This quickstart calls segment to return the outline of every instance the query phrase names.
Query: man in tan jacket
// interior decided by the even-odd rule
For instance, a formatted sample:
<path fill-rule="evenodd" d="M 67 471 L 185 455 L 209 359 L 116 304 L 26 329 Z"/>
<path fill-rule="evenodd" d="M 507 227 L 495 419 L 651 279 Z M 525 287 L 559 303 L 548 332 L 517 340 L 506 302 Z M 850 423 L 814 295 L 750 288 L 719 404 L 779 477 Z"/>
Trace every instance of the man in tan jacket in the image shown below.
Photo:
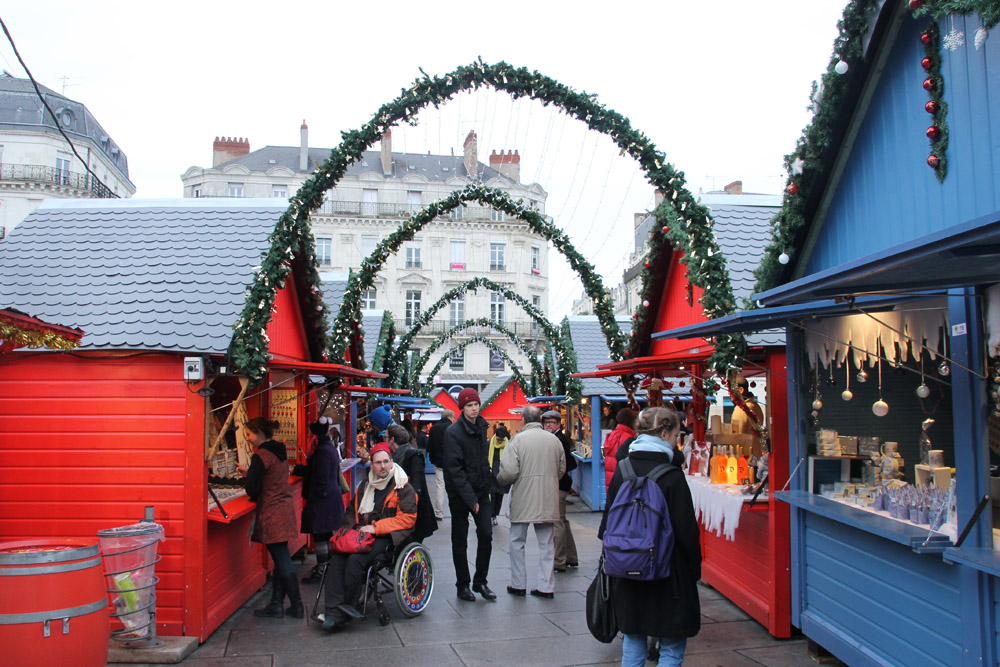
<path fill-rule="evenodd" d="M 529 525 L 534 525 L 540 556 L 539 587 L 530 591 L 531 595 L 548 599 L 554 598 L 554 550 L 553 524 L 559 520 L 559 480 L 566 471 L 566 460 L 562 445 L 557 437 L 543 429 L 540 423 L 541 411 L 537 406 L 526 406 L 522 412 L 523 428 L 507 445 L 500 459 L 500 470 L 496 480 L 502 485 L 513 484 L 510 502 L 510 530 L 509 550 L 511 565 L 511 583 L 507 588 L 509 595 L 526 596 L 525 544 Z"/>

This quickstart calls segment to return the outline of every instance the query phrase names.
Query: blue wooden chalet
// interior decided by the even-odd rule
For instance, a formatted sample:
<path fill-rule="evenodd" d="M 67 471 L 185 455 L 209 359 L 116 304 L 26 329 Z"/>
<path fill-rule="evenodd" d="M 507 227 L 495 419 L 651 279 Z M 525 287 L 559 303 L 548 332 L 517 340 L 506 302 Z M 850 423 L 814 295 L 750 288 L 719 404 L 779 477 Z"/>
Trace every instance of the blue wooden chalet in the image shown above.
<path fill-rule="evenodd" d="M 1000 554 L 994 542 L 1000 511 L 992 506 L 990 468 L 1000 448 L 998 332 L 1000 315 L 1000 105 L 1000 35 L 989 33 L 976 9 L 985 3 L 965 3 L 968 15 L 939 14 L 939 2 L 849 2 L 822 90 L 813 99 L 816 115 L 787 162 L 790 176 L 782 210 L 775 216 L 773 241 L 758 271 L 755 301 L 761 308 L 669 332 L 674 337 L 700 337 L 786 325 L 788 349 L 790 485 L 777 496 L 791 505 L 793 625 L 849 665 L 996 665 L 1000 656 Z M 878 488 L 865 479 L 865 450 L 838 460 L 831 478 L 823 478 L 816 442 L 817 428 L 836 428 L 839 434 L 899 442 L 903 482 L 919 483 L 921 423 L 928 418 L 936 420 L 928 432 L 944 458 L 942 488 L 954 468 L 954 520 L 937 529 L 869 508 L 864 498 L 851 497 L 852 484 Z M 826 482 L 848 496 L 834 499 Z"/>

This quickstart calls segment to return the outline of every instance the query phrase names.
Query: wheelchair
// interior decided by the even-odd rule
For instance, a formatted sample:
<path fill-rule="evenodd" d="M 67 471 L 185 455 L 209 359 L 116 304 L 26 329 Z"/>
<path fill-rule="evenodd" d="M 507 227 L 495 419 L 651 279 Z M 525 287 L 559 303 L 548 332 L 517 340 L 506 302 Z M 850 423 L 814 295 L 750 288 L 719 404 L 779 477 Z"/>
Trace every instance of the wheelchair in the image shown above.
<path fill-rule="evenodd" d="M 409 541 L 402 543 L 398 549 L 389 548 L 369 565 L 362 588 L 362 598 L 355 607 L 367 619 L 368 599 L 374 600 L 379 625 L 384 626 L 390 622 L 389 611 L 383 596 L 392 593 L 400 611 L 405 617 L 415 617 L 425 609 L 431 598 L 434 586 L 433 566 L 429 550 L 419 542 Z M 316 618 L 323 600 L 328 565 L 324 564 L 311 618 Z"/>

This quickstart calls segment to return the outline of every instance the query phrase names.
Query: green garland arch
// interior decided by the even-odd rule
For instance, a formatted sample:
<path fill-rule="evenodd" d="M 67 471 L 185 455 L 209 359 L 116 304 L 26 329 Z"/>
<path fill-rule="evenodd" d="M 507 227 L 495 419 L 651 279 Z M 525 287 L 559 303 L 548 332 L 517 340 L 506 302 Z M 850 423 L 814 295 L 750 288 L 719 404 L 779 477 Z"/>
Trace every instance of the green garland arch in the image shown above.
<path fill-rule="evenodd" d="M 492 402 L 506 390 L 517 377 L 516 375 L 511 375 L 497 390 L 493 395 L 482 403 L 481 410 L 485 410 Z M 522 382 L 521 386 L 527 397 L 528 392 L 534 393 L 534 387 L 529 389 Z"/>
<path fill-rule="evenodd" d="M 395 325 L 392 317 L 390 311 L 384 311 L 381 325 L 372 363 L 372 370 L 376 372 L 382 372 L 384 365 L 388 363 L 390 368 L 393 364 L 392 351 L 393 341 L 395 337 Z"/>
<path fill-rule="evenodd" d="M 569 359 L 558 329 L 534 306 L 523 297 L 507 287 L 484 277 L 478 277 L 467 281 L 445 292 L 442 297 L 421 314 L 407 332 L 400 337 L 395 349 L 395 361 L 401 361 L 414 337 L 432 318 L 441 308 L 464 293 L 483 287 L 502 294 L 522 307 L 525 311 L 543 330 L 550 345 L 554 345 L 558 360 L 562 364 Z M 566 368 L 560 367 L 560 373 L 566 370 L 566 376 L 577 371 L 575 365 L 571 367 L 567 364 Z"/>
<path fill-rule="evenodd" d="M 534 377 L 530 383 L 517 367 L 515 362 L 511 356 L 501 347 L 491 340 L 482 336 L 475 336 L 449 349 L 428 373 L 428 377 L 434 377 L 452 353 L 463 350 L 467 347 L 476 343 L 480 343 L 501 355 L 507 362 L 510 366 L 513 374 L 512 378 L 516 378 L 521 382 L 521 386 L 525 388 L 534 385 L 536 381 Z M 429 392 L 428 390 L 430 385 L 423 384 L 419 391 L 422 396 L 428 396 Z M 487 404 L 483 404 L 483 408 Z"/>
<path fill-rule="evenodd" d="M 360 270 L 349 278 L 340 310 L 334 324 L 332 353 L 335 358 L 341 358 L 353 334 L 357 333 L 357 322 L 360 316 L 361 295 L 373 285 L 376 276 L 390 256 L 394 254 L 421 229 L 432 221 L 467 202 L 473 201 L 488 205 L 526 223 L 530 229 L 551 243 L 567 260 L 580 277 L 588 294 L 600 307 L 595 307 L 610 348 L 619 350 L 619 356 L 624 353 L 626 338 L 618 326 L 613 314 L 612 303 L 594 266 L 575 249 L 567 235 L 535 211 L 524 206 L 521 200 L 515 201 L 504 191 L 475 184 L 470 184 L 463 189 L 455 191 L 444 198 L 430 204 L 401 224 L 399 228 L 380 242 L 368 257 L 363 260 Z M 401 344 L 396 352 L 397 358 L 403 348 Z"/>
<path fill-rule="evenodd" d="M 543 377 L 542 367 L 535 356 L 535 352 L 515 334 L 504 326 L 487 318 L 471 319 L 453 327 L 435 339 L 424 353 L 418 359 L 414 360 L 412 368 L 408 368 L 408 387 L 416 387 L 418 383 L 419 373 L 429 361 L 431 355 L 454 335 L 470 328 L 479 326 L 489 328 L 504 335 L 524 353 L 532 367 L 533 375 L 539 378 Z"/>
<path fill-rule="evenodd" d="M 289 207 L 279 220 L 270 250 L 265 258 L 269 279 L 262 289 L 248 295 L 243 314 L 235 326 L 234 355 L 241 369 L 266 369 L 267 348 L 264 336 L 276 292 L 275 279 L 288 273 L 272 265 L 275 259 L 280 265 L 292 251 L 282 230 L 293 230 L 299 239 L 300 256 L 307 257 L 315 274 L 315 250 L 309 230 L 309 215 L 323 203 L 325 193 L 336 185 L 346 172 L 349 165 L 361 158 L 364 151 L 373 146 L 397 122 L 415 123 L 416 116 L 427 105 L 439 106 L 461 92 L 487 86 L 506 92 L 514 99 L 526 97 L 557 106 L 592 129 L 608 136 L 620 149 L 638 162 L 649 182 L 677 212 L 685 228 L 710 228 L 710 216 L 686 187 L 684 174 L 673 167 L 647 136 L 633 128 L 627 118 L 597 102 L 595 95 L 577 91 L 542 74 L 502 62 L 487 65 L 481 59 L 441 77 L 424 75 L 395 99 L 381 106 L 372 119 L 358 129 L 343 133 L 341 142 L 290 200 Z M 602 290 L 592 293 L 587 279 L 581 274 L 606 337 L 611 358 L 617 360 L 629 355 L 628 340 L 617 327 L 610 297 Z M 339 317 L 330 348 L 334 361 L 342 361 L 348 346 L 347 337 L 357 334 L 357 318 L 350 320 Z M 317 318 L 325 321 L 327 310 L 323 302 L 313 298 Z M 346 293 L 345 302 L 353 314 L 357 313 L 350 301 L 360 299 L 358 294 Z M 683 251 L 694 250 L 688 238 L 682 241 Z M 355 346 L 351 356 L 357 357 L 361 350 Z"/>

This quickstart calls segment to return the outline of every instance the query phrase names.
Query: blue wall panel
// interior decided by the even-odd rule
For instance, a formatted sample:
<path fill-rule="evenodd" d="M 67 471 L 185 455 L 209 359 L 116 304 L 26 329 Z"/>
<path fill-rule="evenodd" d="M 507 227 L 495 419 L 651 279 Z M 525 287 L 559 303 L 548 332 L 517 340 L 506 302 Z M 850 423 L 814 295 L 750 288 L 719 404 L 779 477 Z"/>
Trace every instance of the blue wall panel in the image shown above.
<path fill-rule="evenodd" d="M 939 556 L 917 555 L 908 548 L 830 520 L 805 512 L 805 554 L 804 573 L 800 573 L 803 590 L 803 629 L 811 638 L 810 628 L 816 626 L 832 631 L 834 639 L 824 635 L 823 646 L 848 663 L 871 662 L 895 665 L 958 665 L 962 659 L 960 602 L 958 568 L 944 563 Z"/>
<path fill-rule="evenodd" d="M 953 52 L 943 49 L 944 98 L 949 106 L 947 122 L 949 128 L 948 175 L 942 185 L 926 162 L 931 148 L 925 132 L 932 118 L 923 108 L 929 98 L 921 85 L 927 74 L 920 64 L 924 54 L 919 37 L 927 21 L 906 18 L 863 122 L 825 220 L 806 264 L 806 275 L 993 212 L 1000 210 L 1000 80 L 1000 41 L 992 35 L 978 52 L 972 44 L 980 21 L 974 17 L 954 17 L 955 29 L 965 32 L 966 45 Z M 951 29 L 951 19 L 941 22 L 942 34 Z"/>

